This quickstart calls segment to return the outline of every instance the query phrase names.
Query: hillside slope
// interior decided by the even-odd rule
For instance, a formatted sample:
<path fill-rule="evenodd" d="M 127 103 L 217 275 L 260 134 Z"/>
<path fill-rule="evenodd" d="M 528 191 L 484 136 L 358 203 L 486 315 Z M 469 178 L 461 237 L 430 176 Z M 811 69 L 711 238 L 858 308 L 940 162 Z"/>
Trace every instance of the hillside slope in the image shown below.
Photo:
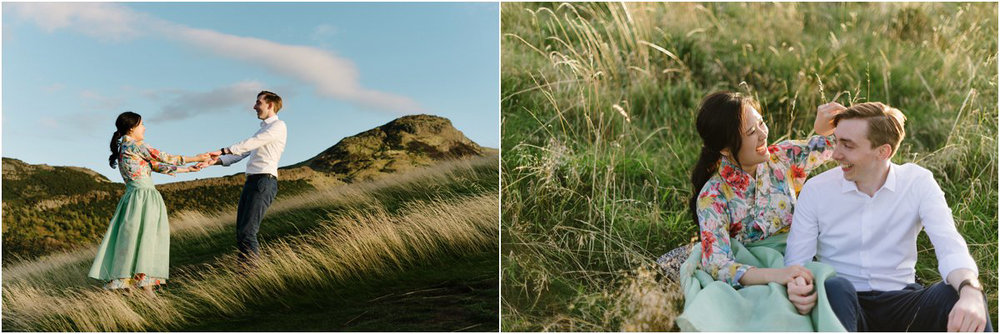
<path fill-rule="evenodd" d="M 378 331 L 498 331 L 498 291 L 497 246 L 499 234 L 497 156 L 443 163 L 377 180 L 311 190 L 275 203 L 261 225 L 262 258 L 254 270 L 248 271 L 237 265 L 233 235 L 234 213 L 181 213 L 171 221 L 170 275 L 167 288 L 151 299 L 141 293 L 123 294 L 102 290 L 100 282 L 86 277 L 97 245 L 3 266 L 3 331 L 328 331 L 351 330 Z"/>
<path fill-rule="evenodd" d="M 453 127 L 448 119 L 430 115 L 413 115 L 402 117 L 370 130 L 346 138 L 312 158 L 286 168 L 291 172 L 307 167 L 311 170 L 334 175 L 346 182 L 361 180 L 371 180 L 392 173 L 428 166 L 440 161 L 496 154 L 496 150 L 482 147 L 465 137 L 463 133 Z"/>
<path fill-rule="evenodd" d="M 3 158 L 3 263 L 9 263 L 98 242 L 125 188 L 121 182 L 112 182 L 97 172 L 84 168 L 27 164 L 17 159 Z M 344 139 L 310 159 L 293 165 L 280 168 L 278 201 L 311 190 L 361 181 L 369 181 L 451 160 L 469 159 L 498 153 L 495 149 L 484 148 L 468 139 L 445 118 L 429 115 L 414 115 L 401 117 L 386 124 Z M 241 173 L 228 176 L 157 185 L 172 216 L 186 212 L 208 213 L 234 210 L 245 178 Z"/>

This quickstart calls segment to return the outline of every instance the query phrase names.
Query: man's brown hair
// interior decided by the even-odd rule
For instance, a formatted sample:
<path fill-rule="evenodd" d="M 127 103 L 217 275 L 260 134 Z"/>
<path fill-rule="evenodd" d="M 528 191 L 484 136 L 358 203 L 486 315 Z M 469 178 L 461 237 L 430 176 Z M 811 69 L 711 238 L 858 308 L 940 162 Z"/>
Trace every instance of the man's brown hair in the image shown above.
<path fill-rule="evenodd" d="M 269 91 L 262 91 L 256 96 L 259 98 L 263 97 L 263 101 L 269 103 L 273 104 L 275 113 L 278 113 L 282 107 L 282 101 L 281 97 L 274 93 Z"/>
<path fill-rule="evenodd" d="M 905 131 L 904 127 L 906 118 L 900 110 L 889 106 L 879 102 L 868 102 L 853 105 L 835 116 L 833 121 L 835 126 L 841 121 L 847 119 L 862 119 L 868 121 L 868 133 L 867 138 L 871 143 L 871 147 L 874 148 L 885 144 L 889 144 L 891 148 L 890 156 L 895 153 L 904 137 L 905 137 Z"/>

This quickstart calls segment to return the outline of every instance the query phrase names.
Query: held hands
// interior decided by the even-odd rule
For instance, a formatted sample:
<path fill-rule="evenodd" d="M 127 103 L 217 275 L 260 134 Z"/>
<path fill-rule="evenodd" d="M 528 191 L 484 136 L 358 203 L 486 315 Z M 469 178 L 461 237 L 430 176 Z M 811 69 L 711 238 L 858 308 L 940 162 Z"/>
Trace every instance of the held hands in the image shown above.
<path fill-rule="evenodd" d="M 833 124 L 833 120 L 836 115 L 846 110 L 846 107 L 836 102 L 830 102 L 817 107 L 817 114 L 814 126 L 814 130 L 818 135 L 828 136 L 832 134 L 835 128 Z"/>
<path fill-rule="evenodd" d="M 197 155 L 195 160 L 192 161 L 196 161 L 203 162 L 210 161 L 217 158 L 221 155 L 221 151 L 215 150 L 217 151 L 212 151 L 204 153 Z"/>
<path fill-rule="evenodd" d="M 780 269 L 776 273 L 776 277 L 774 277 L 769 281 L 785 285 L 786 285 L 794 281 L 798 277 L 802 278 L 807 284 L 812 284 L 813 278 L 811 271 L 800 265 L 793 265 Z"/>
<path fill-rule="evenodd" d="M 181 166 L 176 169 L 175 173 L 184 173 L 195 172 L 199 171 L 203 168 L 198 166 L 201 163 L 189 166 Z M 173 176 L 172 173 L 171 176 Z"/>
<path fill-rule="evenodd" d="M 800 315 L 805 315 L 809 314 L 816 304 L 817 298 L 817 294 L 814 290 L 814 285 L 810 282 L 807 283 L 803 277 L 796 277 L 793 281 L 789 282 L 786 287 L 789 300 L 794 306 Z"/>
<path fill-rule="evenodd" d="M 959 292 L 960 295 L 959 299 L 953 307 L 948 316 L 947 331 L 952 332 L 958 331 L 965 332 L 981 332 L 985 329 L 986 321 L 986 306 L 981 292 L 970 288 L 966 288 Z"/>
<path fill-rule="evenodd" d="M 216 158 L 210 158 L 210 159 L 199 163 L 194 166 L 196 166 L 200 169 L 203 168 L 216 164 L 218 161 L 218 157 L 214 157 Z"/>
<path fill-rule="evenodd" d="M 196 172 L 208 166 L 216 164 L 221 153 L 221 152 L 217 150 L 204 153 L 197 155 L 189 161 L 197 161 L 198 163 L 194 165 L 179 168 L 178 171 L 183 173 L 186 172 Z"/>
<path fill-rule="evenodd" d="M 800 265 L 793 265 L 779 270 L 777 279 L 772 281 L 777 283 L 786 285 L 787 294 L 789 299 L 793 304 L 799 314 L 804 315 L 809 314 L 814 307 L 816 303 L 817 296 L 814 290 L 813 282 L 814 278 L 811 271 Z"/>
<path fill-rule="evenodd" d="M 200 154 L 196 156 L 197 157 L 191 161 L 198 161 L 199 163 L 186 168 L 185 172 L 196 172 L 206 167 L 216 164 L 221 153 L 221 152 L 217 150 Z"/>

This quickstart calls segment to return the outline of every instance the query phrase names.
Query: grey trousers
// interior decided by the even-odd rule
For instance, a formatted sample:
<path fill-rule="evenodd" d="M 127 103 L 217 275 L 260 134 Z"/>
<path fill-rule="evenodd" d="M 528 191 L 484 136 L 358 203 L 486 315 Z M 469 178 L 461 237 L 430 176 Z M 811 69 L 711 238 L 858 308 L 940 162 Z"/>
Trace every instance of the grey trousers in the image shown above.
<path fill-rule="evenodd" d="M 263 216 L 277 194 L 277 179 L 271 174 L 253 174 L 248 176 L 242 191 L 238 205 L 236 231 L 236 236 L 240 259 L 244 261 L 248 259 L 259 255 L 259 244 L 257 240 L 257 235 Z"/>

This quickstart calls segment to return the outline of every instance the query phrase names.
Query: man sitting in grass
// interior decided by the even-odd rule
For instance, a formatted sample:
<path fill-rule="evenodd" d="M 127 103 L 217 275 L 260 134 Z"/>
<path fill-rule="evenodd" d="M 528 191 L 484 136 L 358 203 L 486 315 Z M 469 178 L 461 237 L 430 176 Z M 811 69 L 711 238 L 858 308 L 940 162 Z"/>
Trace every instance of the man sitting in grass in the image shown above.
<path fill-rule="evenodd" d="M 904 124 L 905 118 L 899 110 L 880 103 L 858 103 L 834 117 L 837 144 L 832 157 L 841 165 L 807 181 L 798 198 L 785 255 L 785 265 L 801 265 L 814 258 L 835 268 L 838 276 L 826 280 L 824 287 L 834 313 L 848 331 L 992 331 L 983 290 L 977 278 L 978 270 L 963 238 L 958 232 L 943 193 L 930 171 L 911 163 L 897 165 L 889 162 L 905 135 Z M 926 288 L 915 282 L 916 240 L 922 227 L 934 245 L 941 275 L 945 280 Z M 815 304 L 808 287 L 790 283 L 787 288 L 790 300 L 800 309 L 811 309 Z"/>

